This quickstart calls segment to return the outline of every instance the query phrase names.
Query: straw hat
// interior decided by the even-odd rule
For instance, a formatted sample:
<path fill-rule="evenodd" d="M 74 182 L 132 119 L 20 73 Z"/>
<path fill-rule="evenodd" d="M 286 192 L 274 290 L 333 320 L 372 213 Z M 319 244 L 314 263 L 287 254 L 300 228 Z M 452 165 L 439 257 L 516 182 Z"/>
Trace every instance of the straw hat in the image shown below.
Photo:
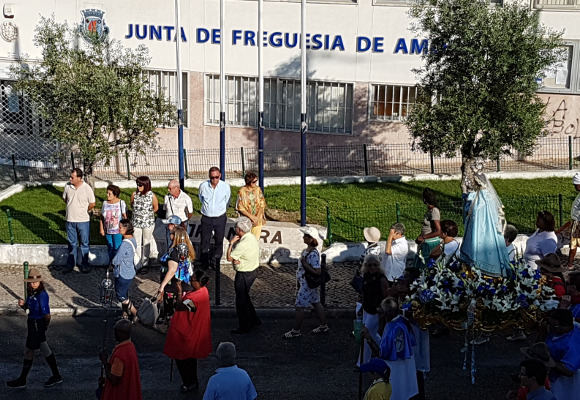
<path fill-rule="evenodd" d="M 529 347 L 523 347 L 519 349 L 527 358 L 535 358 L 541 360 L 546 366 L 551 368 L 555 366 L 556 362 L 551 358 L 549 347 L 543 342 L 538 342 Z"/>
<path fill-rule="evenodd" d="M 26 279 L 24 279 L 24 281 L 29 283 L 36 282 L 40 282 L 42 281 L 42 277 L 38 269 L 34 268 L 33 268 L 29 270 L 28 278 Z"/>
<path fill-rule="evenodd" d="M 566 270 L 561 266 L 561 262 L 557 254 L 551 253 L 539 260 L 535 262 L 540 268 L 552 273 L 561 273 Z"/>
<path fill-rule="evenodd" d="M 363 233 L 365 238 L 368 242 L 375 243 L 380 241 L 381 233 L 379 229 L 375 227 L 367 227 L 363 229 Z"/>

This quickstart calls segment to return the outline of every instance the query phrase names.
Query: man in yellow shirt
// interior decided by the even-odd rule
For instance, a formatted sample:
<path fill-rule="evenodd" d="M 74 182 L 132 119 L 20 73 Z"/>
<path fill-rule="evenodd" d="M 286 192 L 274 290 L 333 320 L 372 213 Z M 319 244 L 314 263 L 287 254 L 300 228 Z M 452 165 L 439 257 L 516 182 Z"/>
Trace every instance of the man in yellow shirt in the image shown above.
<path fill-rule="evenodd" d="M 251 220 L 246 217 L 239 217 L 235 225 L 235 230 L 236 234 L 231 240 L 227 252 L 227 260 L 231 262 L 236 272 L 234 283 L 234 287 L 236 296 L 236 310 L 239 322 L 238 328 L 230 331 L 235 334 L 242 334 L 250 332 L 256 326 L 262 325 L 257 315 L 249 294 L 251 287 L 257 276 L 257 269 L 259 265 L 259 245 L 255 236 L 251 234 L 252 224 Z"/>

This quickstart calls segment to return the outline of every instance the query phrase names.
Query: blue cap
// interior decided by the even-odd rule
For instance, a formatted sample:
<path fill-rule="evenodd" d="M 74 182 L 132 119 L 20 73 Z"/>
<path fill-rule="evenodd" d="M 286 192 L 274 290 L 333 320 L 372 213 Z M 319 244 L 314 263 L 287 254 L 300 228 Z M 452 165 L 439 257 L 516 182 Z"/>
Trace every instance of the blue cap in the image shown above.
<path fill-rule="evenodd" d="M 365 373 L 366 372 L 374 372 L 380 375 L 384 376 L 388 369 L 390 371 L 389 367 L 385 360 L 378 358 L 372 358 L 366 363 L 361 365 L 360 368 L 361 372 Z"/>
<path fill-rule="evenodd" d="M 179 225 L 182 223 L 181 217 L 180 219 L 178 216 L 173 215 L 167 219 L 163 219 L 162 222 L 162 223 L 166 225 L 170 224 Z"/>

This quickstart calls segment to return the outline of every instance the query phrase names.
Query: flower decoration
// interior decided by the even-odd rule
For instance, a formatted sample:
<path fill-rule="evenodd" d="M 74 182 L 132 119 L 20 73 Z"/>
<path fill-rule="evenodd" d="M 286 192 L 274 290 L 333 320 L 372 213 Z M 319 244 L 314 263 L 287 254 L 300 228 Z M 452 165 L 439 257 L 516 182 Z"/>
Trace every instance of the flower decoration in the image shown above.
<path fill-rule="evenodd" d="M 553 289 L 547 286 L 540 273 L 520 259 L 512 264 L 512 269 L 508 277 L 494 278 L 487 276 L 479 269 L 470 267 L 455 261 L 447 266 L 441 261 L 422 271 L 421 275 L 411 285 L 412 295 L 407 296 L 406 302 L 412 304 L 417 320 L 425 325 L 438 321 L 458 329 L 464 328 L 467 317 L 467 308 L 475 299 L 477 311 L 475 317 L 477 328 L 484 330 L 492 330 L 513 325 L 531 324 L 542 318 L 543 314 L 557 306 Z"/>

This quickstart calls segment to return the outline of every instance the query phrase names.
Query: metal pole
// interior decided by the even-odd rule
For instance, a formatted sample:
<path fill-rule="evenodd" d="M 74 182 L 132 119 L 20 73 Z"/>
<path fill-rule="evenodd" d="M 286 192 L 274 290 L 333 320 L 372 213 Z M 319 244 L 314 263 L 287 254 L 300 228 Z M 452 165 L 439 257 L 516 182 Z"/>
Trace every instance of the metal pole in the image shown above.
<path fill-rule="evenodd" d="M 71 161 L 72 169 L 75 169 L 75 165 L 74 154 L 71 150 Z"/>
<path fill-rule="evenodd" d="M 12 162 L 13 168 L 14 182 L 15 184 L 18 180 L 17 178 L 16 167 L 16 163 L 15 156 L 16 155 L 12 154 Z"/>
<path fill-rule="evenodd" d="M 10 214 L 10 209 L 6 209 L 7 221 L 9 233 L 10 243 L 12 245 L 14 245 L 15 241 L 15 238 L 13 229 L 11 213 Z"/>
<path fill-rule="evenodd" d="M 432 152 L 429 153 L 430 157 L 430 173 L 433 174 L 435 173 L 434 166 L 434 158 Z"/>
<path fill-rule="evenodd" d="M 226 143 L 225 130 L 226 123 L 225 114 L 225 86 L 224 63 L 225 21 L 225 0 L 220 0 L 220 163 L 221 179 L 225 181 L 226 177 L 225 164 L 225 147 Z"/>
<path fill-rule="evenodd" d="M 561 193 L 559 195 L 558 193 L 558 198 L 559 216 L 559 226 L 562 226 L 563 218 L 563 197 Z"/>
<path fill-rule="evenodd" d="M 572 137 L 570 136 L 568 136 L 568 141 L 569 165 L 569 170 L 572 170 L 573 166 L 572 151 Z"/>
<path fill-rule="evenodd" d="M 331 225 L 331 221 L 332 219 L 330 210 L 329 206 L 326 206 L 327 222 L 327 236 L 330 246 L 333 242 L 332 232 Z"/>
<path fill-rule="evenodd" d="M 245 167 L 245 160 L 244 149 L 242 146 L 240 150 L 241 152 L 241 159 L 242 173 L 242 177 L 245 177 L 246 172 Z M 260 175 L 261 177 L 261 174 Z"/>
<path fill-rule="evenodd" d="M 29 276 L 29 264 L 26 260 L 23 264 L 24 270 L 24 279 L 27 279 Z M 24 299 L 28 299 L 27 282 L 24 282 Z"/>
<path fill-rule="evenodd" d="M 363 144 L 363 149 L 364 167 L 364 172 L 365 176 L 369 176 L 368 161 L 367 148 L 367 144 Z"/>
<path fill-rule="evenodd" d="M 258 3 L 258 84 L 259 88 L 258 92 L 259 96 L 258 121 L 258 169 L 259 185 L 264 193 L 264 87 L 263 64 L 263 0 L 259 0 Z"/>
<path fill-rule="evenodd" d="M 177 96 L 178 128 L 178 150 L 179 172 L 180 189 L 185 190 L 184 164 L 183 149 L 184 149 L 183 128 L 183 123 L 182 78 L 180 59 L 181 26 L 180 23 L 180 7 L 179 0 L 175 0 L 175 4 L 176 46 L 176 79 L 177 91 L 176 89 Z"/>
<path fill-rule="evenodd" d="M 300 207 L 301 215 L 301 226 L 306 226 L 306 165 L 307 161 L 306 154 L 306 134 L 308 125 L 306 111 L 307 111 L 306 100 L 306 72 L 307 68 L 306 61 L 306 0 L 301 0 L 301 203 Z"/>
<path fill-rule="evenodd" d="M 497 172 L 500 172 L 501 170 L 501 164 L 500 157 L 498 157 L 497 160 L 496 164 L 497 170 Z"/>
<path fill-rule="evenodd" d="M 320 299 L 321 305 L 325 306 L 326 294 L 326 292 L 325 283 L 323 279 L 320 289 Z M 326 271 L 327 267 L 326 258 L 326 254 L 322 254 L 321 257 L 321 269 Z"/>

